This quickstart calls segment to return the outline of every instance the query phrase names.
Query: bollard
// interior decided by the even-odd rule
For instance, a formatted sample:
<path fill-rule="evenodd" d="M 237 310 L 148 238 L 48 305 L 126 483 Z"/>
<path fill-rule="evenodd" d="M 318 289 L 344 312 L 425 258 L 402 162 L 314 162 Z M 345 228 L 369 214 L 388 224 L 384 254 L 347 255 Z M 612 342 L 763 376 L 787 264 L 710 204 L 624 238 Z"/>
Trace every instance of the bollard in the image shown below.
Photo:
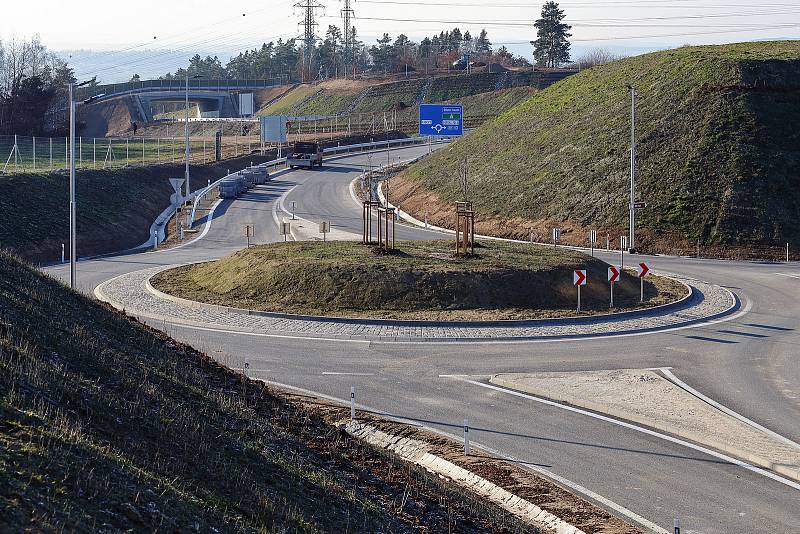
<path fill-rule="evenodd" d="M 351 395 L 351 420 L 354 421 L 355 419 L 355 387 L 353 386 L 350 393 Z"/>
<path fill-rule="evenodd" d="M 464 419 L 464 452 L 465 456 L 469 456 L 470 454 L 469 428 L 468 419 Z"/>

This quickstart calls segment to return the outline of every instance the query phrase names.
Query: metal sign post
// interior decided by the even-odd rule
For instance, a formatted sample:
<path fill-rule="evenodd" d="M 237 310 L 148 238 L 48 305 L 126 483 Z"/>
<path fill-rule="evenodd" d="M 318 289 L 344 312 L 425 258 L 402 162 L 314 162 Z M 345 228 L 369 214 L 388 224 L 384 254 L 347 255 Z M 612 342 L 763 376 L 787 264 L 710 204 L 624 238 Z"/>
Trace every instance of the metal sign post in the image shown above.
<path fill-rule="evenodd" d="M 615 282 L 619 279 L 621 273 L 621 269 L 613 266 L 609 266 L 608 271 L 608 280 L 610 284 L 610 307 L 613 308 L 614 306 L 614 286 Z"/>
<path fill-rule="evenodd" d="M 644 301 L 644 279 L 650 271 L 649 267 L 646 263 L 642 262 L 637 266 L 638 275 L 640 279 L 640 302 L 643 303 Z"/>
<path fill-rule="evenodd" d="M 330 232 L 330 223 L 328 222 L 322 222 L 320 223 L 319 224 L 319 231 L 323 236 L 323 242 L 327 241 L 326 240 L 326 234 Z"/>
<path fill-rule="evenodd" d="M 574 270 L 573 282 L 577 289 L 577 312 L 579 313 L 581 310 L 581 286 L 587 285 L 587 270 Z"/>

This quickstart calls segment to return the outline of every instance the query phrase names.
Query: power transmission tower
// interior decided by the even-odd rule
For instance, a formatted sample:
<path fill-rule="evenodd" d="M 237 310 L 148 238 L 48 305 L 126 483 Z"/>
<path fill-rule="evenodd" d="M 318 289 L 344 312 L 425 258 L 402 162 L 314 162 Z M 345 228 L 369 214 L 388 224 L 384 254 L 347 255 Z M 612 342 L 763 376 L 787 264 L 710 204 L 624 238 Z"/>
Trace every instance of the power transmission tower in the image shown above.
<path fill-rule="evenodd" d="M 324 9 L 324 5 L 315 0 L 302 0 L 294 5 L 294 7 L 303 10 L 303 20 L 299 23 L 303 28 L 303 33 L 302 38 L 304 43 L 303 66 L 303 81 L 306 81 L 306 73 L 311 73 L 313 54 L 318 38 L 316 34 L 316 29 L 318 25 L 315 18 L 316 11 L 320 9 Z"/>
<path fill-rule="evenodd" d="M 354 11 L 351 6 L 351 0 L 344 0 L 344 6 L 341 13 L 343 19 L 345 46 L 344 54 L 345 70 L 345 79 L 347 77 L 351 67 L 351 63 L 354 59 L 353 42 L 353 35 L 352 31 L 351 20 L 354 16 Z"/>

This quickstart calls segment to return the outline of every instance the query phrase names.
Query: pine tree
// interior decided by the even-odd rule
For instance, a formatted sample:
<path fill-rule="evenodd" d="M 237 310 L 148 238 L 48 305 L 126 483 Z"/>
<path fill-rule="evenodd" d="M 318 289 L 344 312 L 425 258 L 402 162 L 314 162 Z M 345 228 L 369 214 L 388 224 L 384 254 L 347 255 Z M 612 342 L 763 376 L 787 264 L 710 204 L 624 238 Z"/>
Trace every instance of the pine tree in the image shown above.
<path fill-rule="evenodd" d="M 541 17 L 534 25 L 537 29 L 537 39 L 534 43 L 534 58 L 537 66 L 550 67 L 557 67 L 562 64 L 567 63 L 570 59 L 570 45 L 569 41 L 571 26 L 563 23 L 565 16 L 564 11 L 560 9 L 558 3 L 549 0 L 543 7 Z"/>

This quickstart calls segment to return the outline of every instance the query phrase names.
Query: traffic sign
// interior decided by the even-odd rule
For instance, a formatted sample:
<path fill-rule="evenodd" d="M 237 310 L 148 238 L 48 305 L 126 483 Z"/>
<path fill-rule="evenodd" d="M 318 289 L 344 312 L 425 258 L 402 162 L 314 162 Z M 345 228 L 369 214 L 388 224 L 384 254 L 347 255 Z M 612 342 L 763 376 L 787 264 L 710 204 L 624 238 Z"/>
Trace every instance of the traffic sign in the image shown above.
<path fill-rule="evenodd" d="M 424 104 L 420 106 L 419 117 L 419 134 L 422 136 L 442 136 L 446 137 L 463 135 L 463 105 L 444 105 Z"/>
<path fill-rule="evenodd" d="M 618 281 L 620 276 L 621 271 L 620 268 L 613 266 L 609 266 L 608 271 L 608 281 L 612 283 Z"/>
<path fill-rule="evenodd" d="M 586 270 L 575 270 L 574 273 L 573 282 L 575 286 L 583 286 L 587 285 L 587 274 Z"/>
<path fill-rule="evenodd" d="M 649 266 L 646 263 L 642 262 L 640 262 L 637 268 L 639 278 L 643 278 L 647 276 L 650 270 Z"/>
<path fill-rule="evenodd" d="M 175 192 L 176 193 L 180 193 L 181 191 L 182 186 L 185 181 L 185 178 L 170 178 L 169 180 Z"/>
<path fill-rule="evenodd" d="M 633 204 L 633 208 L 637 210 L 644 209 L 646 208 L 648 204 L 645 202 L 641 201 L 639 202 L 634 202 Z"/>

